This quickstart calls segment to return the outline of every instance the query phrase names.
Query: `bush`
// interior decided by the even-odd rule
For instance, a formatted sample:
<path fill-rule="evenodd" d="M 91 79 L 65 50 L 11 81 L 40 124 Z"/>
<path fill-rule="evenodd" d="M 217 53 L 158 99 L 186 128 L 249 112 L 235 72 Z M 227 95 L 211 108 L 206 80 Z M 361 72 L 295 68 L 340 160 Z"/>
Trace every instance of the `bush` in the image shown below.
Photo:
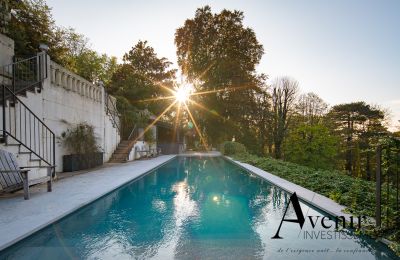
<path fill-rule="evenodd" d="M 240 154 L 234 154 L 233 158 L 242 162 L 248 163 L 287 180 L 325 196 L 347 207 L 346 211 L 355 215 L 365 215 L 371 217 L 375 217 L 375 182 L 353 177 L 348 175 L 344 172 L 337 170 L 332 170 L 316 169 L 289 162 L 266 157 L 261 157 L 245 153 Z M 394 228 L 389 228 L 383 232 L 380 236 L 386 237 L 395 242 L 391 247 L 400 256 L 400 234 L 399 227 Z M 395 220 L 395 216 L 399 214 L 395 205 L 396 195 L 392 192 L 390 198 L 391 204 L 390 212 L 392 212 L 388 218 L 383 214 L 382 223 Z M 387 193 L 386 189 L 382 189 L 382 198 L 387 198 Z"/>
<path fill-rule="evenodd" d="M 243 154 L 246 153 L 246 149 L 244 145 L 238 142 L 226 141 L 221 145 L 221 149 L 220 149 L 222 154 L 227 155 Z"/>
<path fill-rule="evenodd" d="M 60 138 L 59 138 L 62 144 L 70 153 L 75 154 L 84 154 L 95 153 L 99 152 L 99 148 L 97 145 L 97 138 L 94 132 L 94 127 L 86 123 L 81 123 L 77 125 L 77 126 L 62 133 Z"/>

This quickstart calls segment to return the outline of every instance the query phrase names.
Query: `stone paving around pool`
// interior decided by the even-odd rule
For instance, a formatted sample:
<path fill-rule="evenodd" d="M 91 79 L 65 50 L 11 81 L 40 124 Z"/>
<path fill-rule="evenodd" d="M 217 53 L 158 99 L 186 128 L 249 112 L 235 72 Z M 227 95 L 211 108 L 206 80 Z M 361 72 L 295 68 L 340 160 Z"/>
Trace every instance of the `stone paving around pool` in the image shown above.
<path fill-rule="evenodd" d="M 85 205 L 112 191 L 118 187 L 171 160 L 177 155 L 164 155 L 156 158 L 145 160 L 141 160 L 120 164 L 106 164 L 105 167 L 71 177 L 62 179 L 53 183 L 53 191 L 48 193 L 45 186 L 41 185 L 36 187 L 31 187 L 31 200 L 24 200 L 22 194 L 0 198 L 0 250 L 1 250 L 26 237 L 38 230 L 50 224 Z"/>

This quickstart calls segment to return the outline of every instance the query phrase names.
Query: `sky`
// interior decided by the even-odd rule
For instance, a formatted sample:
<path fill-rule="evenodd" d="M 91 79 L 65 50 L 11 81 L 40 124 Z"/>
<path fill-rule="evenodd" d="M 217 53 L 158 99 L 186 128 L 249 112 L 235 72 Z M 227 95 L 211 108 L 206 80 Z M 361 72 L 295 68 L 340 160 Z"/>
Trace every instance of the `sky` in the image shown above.
<path fill-rule="evenodd" d="M 143 1 L 121 0 L 47 0 L 57 24 L 61 26 L 72 27 L 90 39 L 91 47 L 99 52 L 120 58 L 140 40 L 147 40 L 159 56 L 168 58 L 176 66 L 176 49 L 174 43 L 174 31 L 183 25 L 186 19 L 193 18 L 197 8 L 207 5 L 211 6 L 213 12 L 219 12 L 223 9 L 244 11 L 244 25 L 253 29 L 259 41 L 264 47 L 265 53 L 257 68 L 258 72 L 267 74 L 271 81 L 278 76 L 289 76 L 299 81 L 302 92 L 315 92 L 330 105 L 348 102 L 363 101 L 388 109 L 391 113 L 391 130 L 398 129 L 400 116 L 400 1 L 396 0 L 371 1 L 367 0 L 314 0 L 290 1 L 286 0 L 266 1 L 245 0 L 194 1 L 175 1 L 149 0 Z"/>

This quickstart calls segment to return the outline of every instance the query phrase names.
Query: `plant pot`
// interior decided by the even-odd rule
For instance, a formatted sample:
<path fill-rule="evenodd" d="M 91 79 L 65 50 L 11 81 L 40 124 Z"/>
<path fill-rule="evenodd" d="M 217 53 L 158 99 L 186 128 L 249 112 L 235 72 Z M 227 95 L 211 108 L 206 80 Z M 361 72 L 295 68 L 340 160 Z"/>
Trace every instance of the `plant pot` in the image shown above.
<path fill-rule="evenodd" d="M 89 169 L 103 164 L 103 152 L 98 152 L 100 153 L 80 154 L 64 155 L 63 158 L 63 171 L 65 172 L 69 172 L 87 169 Z"/>

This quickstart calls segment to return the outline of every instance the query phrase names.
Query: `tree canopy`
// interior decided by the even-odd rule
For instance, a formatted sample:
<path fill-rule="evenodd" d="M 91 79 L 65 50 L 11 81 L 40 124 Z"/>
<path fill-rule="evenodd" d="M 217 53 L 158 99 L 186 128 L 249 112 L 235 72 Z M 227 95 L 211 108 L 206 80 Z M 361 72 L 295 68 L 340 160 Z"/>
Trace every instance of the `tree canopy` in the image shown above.
<path fill-rule="evenodd" d="M 255 68 L 264 53 L 262 45 L 258 41 L 254 32 L 251 28 L 245 27 L 243 23 L 244 16 L 242 11 L 236 11 L 223 10 L 219 13 L 212 13 L 210 6 L 206 6 L 196 10 L 194 18 L 186 20 L 183 26 L 177 29 L 175 35 L 175 43 L 177 47 L 178 64 L 183 74 L 195 85 L 196 91 L 200 92 L 209 91 L 209 94 L 196 97 L 198 102 L 209 108 L 208 112 L 203 109 L 195 109 L 203 130 L 211 143 L 215 144 L 229 137 L 236 136 L 240 138 L 246 130 L 247 116 L 251 103 L 254 90 L 258 90 L 258 83 Z"/>
<path fill-rule="evenodd" d="M 278 77 L 269 84 L 267 75 L 255 71 L 264 53 L 264 48 L 257 39 L 255 31 L 244 24 L 244 13 L 238 10 L 224 10 L 215 14 L 208 5 L 196 10 L 193 17 L 188 19 L 175 31 L 175 41 L 177 52 L 177 61 L 183 77 L 192 85 L 195 93 L 187 104 L 200 131 L 213 147 L 233 139 L 244 144 L 248 151 L 265 156 L 271 156 L 319 168 L 332 168 L 343 169 L 354 176 L 369 179 L 373 178 L 374 150 L 382 137 L 392 135 L 388 132 L 385 122 L 388 116 L 383 109 L 363 102 L 355 102 L 336 105 L 330 108 L 327 103 L 315 93 L 301 93 L 298 81 L 289 77 Z M 49 54 L 54 61 L 93 82 L 103 81 L 108 91 L 117 97 L 123 124 L 123 136 L 127 136 L 134 125 L 145 125 L 150 114 L 159 115 L 173 100 L 165 98 L 172 95 L 169 89 L 176 87 L 176 70 L 171 68 L 172 63 L 163 57 L 159 57 L 154 49 L 145 41 L 139 41 L 123 55 L 122 64 L 118 64 L 116 58 L 94 51 L 86 37 L 73 29 L 57 26 L 51 12 L 45 0 L 21 0 L 19 1 L 3 1 L 8 3 L 6 8 L 1 9 L 2 13 L 11 9 L 11 19 L 1 20 L 2 31 L 15 40 L 15 51 L 17 56 L 33 55 L 39 51 L 39 44 L 43 43 L 49 46 Z M 193 125 L 192 119 L 182 112 L 186 117 L 185 122 Z M 167 117 L 177 116 L 172 111 Z M 392 136 L 400 136 L 398 131 Z"/>
<path fill-rule="evenodd" d="M 19 1 L 10 1 L 11 16 L 10 22 L 5 25 L 7 35 L 15 41 L 15 52 L 16 56 L 32 56 L 39 52 L 39 44 L 46 44 L 49 48 L 48 53 L 54 61 L 85 78 L 93 82 L 102 81 L 108 84 L 117 64 L 116 57 L 110 57 L 105 54 L 100 54 L 90 48 L 88 39 L 84 35 L 77 33 L 73 28 L 65 28 L 57 26 L 51 12 L 51 9 L 44 0 L 23 0 Z"/>
<path fill-rule="evenodd" d="M 123 63 L 117 67 L 111 79 L 112 84 L 108 88 L 109 92 L 118 97 L 119 109 L 122 113 L 124 125 L 124 137 L 129 132 L 136 123 L 137 115 L 139 110 L 146 110 L 155 115 L 160 114 L 170 102 L 160 99 L 156 99 L 172 95 L 167 88 L 172 88 L 172 83 L 175 77 L 175 70 L 170 68 L 171 63 L 165 57 L 159 58 L 152 47 L 148 45 L 147 41 L 138 41 L 123 57 Z"/>

